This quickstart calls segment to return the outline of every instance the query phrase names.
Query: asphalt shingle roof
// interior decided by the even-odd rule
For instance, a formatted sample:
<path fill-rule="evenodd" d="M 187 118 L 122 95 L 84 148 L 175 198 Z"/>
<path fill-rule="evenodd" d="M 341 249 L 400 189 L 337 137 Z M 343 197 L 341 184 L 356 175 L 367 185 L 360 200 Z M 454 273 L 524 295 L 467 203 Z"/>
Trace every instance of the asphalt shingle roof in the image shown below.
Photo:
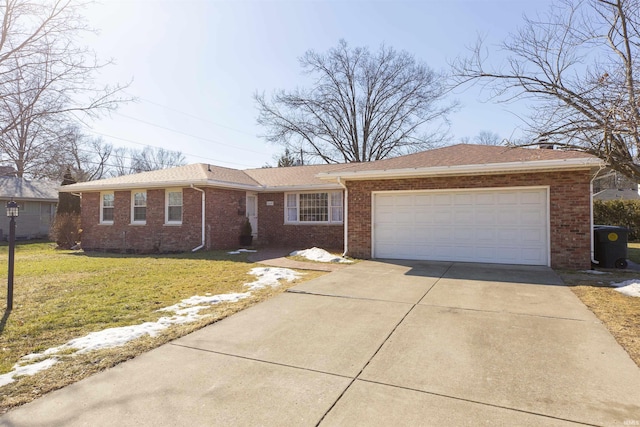
<path fill-rule="evenodd" d="M 265 168 L 240 170 L 199 163 L 190 165 L 75 184 L 62 190 L 78 192 L 87 191 L 110 190 L 120 188 L 183 186 L 193 184 L 257 190 L 274 190 L 299 187 L 337 187 L 337 183 L 318 178 L 318 174 L 330 174 L 343 171 L 347 173 L 409 169 L 425 169 L 446 166 L 465 166 L 506 163 L 531 162 L 547 160 L 596 159 L 592 156 L 581 152 L 542 149 L 510 148 L 499 146 L 488 146 L 465 144 L 455 145 L 379 161 L 359 163 L 311 165 L 280 168 Z"/>
<path fill-rule="evenodd" d="M 59 184 L 55 182 L 46 180 L 28 180 L 24 178 L 10 177 L 0 177 L 0 198 L 4 199 L 27 200 L 46 200 L 54 202 L 58 200 L 58 190 Z"/>
<path fill-rule="evenodd" d="M 372 162 L 367 162 L 348 165 L 340 170 L 349 172 L 362 171 L 422 168 L 448 166 L 478 165 L 504 163 L 589 158 L 595 157 L 582 152 L 545 149 L 518 148 L 501 146 L 491 146 L 467 144 L 460 144 Z"/>

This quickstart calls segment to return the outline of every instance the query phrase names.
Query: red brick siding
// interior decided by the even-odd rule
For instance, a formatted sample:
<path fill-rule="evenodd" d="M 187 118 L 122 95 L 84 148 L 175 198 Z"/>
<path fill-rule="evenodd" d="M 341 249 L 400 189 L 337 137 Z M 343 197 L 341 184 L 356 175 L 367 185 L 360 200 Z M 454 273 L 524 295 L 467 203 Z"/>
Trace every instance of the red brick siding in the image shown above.
<path fill-rule="evenodd" d="M 100 192 L 82 193 L 82 245 L 85 250 L 134 252 L 164 252 L 187 251 L 201 244 L 201 211 L 201 192 L 188 188 L 183 188 L 183 218 L 182 225 L 165 225 L 165 189 L 147 190 L 147 216 L 145 225 L 131 225 L 131 191 L 114 191 L 114 221 L 112 225 L 100 224 Z M 206 247 L 216 249 L 237 247 L 240 227 L 244 217 L 240 213 L 240 203 L 245 193 L 241 191 L 206 189 L 206 220 L 205 231 Z"/>
<path fill-rule="evenodd" d="M 342 224 L 294 225 L 284 223 L 284 193 L 259 193 L 258 198 L 258 243 L 262 245 L 296 247 L 301 249 L 315 246 L 327 249 L 342 249 L 344 244 L 344 230 Z M 273 206 L 267 206 L 267 201 L 273 201 Z"/>
<path fill-rule="evenodd" d="M 207 248 L 220 249 L 238 248 L 239 244 L 239 240 L 240 230 L 245 218 L 246 193 L 244 191 L 206 188 L 206 212 Z"/>
<path fill-rule="evenodd" d="M 371 258 L 371 192 L 376 191 L 481 188 L 531 186 L 550 186 L 550 222 L 551 266 L 555 268 L 569 268 L 582 269 L 590 267 L 590 172 L 582 171 L 472 176 L 402 179 L 367 181 L 351 181 L 346 184 L 349 190 L 348 237 L 348 247 L 349 255 L 359 258 Z"/>

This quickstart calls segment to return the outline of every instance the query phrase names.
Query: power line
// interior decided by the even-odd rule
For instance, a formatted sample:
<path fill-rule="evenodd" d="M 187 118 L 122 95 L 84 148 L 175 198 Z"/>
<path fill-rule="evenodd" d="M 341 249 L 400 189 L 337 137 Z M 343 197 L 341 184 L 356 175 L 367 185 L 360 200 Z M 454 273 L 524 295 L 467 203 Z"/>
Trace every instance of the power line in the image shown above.
<path fill-rule="evenodd" d="M 174 129 L 161 125 L 147 121 L 131 116 L 117 112 L 114 113 L 117 115 L 155 127 L 176 133 L 193 138 L 229 147 L 235 149 L 254 153 L 263 155 L 267 153 L 236 146 L 236 145 L 225 143 L 208 138 L 202 137 L 184 132 L 176 129 Z"/>
<path fill-rule="evenodd" d="M 87 130 L 93 134 L 102 136 L 126 142 L 146 147 L 155 148 L 164 148 L 161 147 L 136 141 L 99 132 L 89 128 Z M 251 165 L 234 162 L 231 162 L 192 154 L 181 152 L 183 155 L 195 158 L 206 160 L 210 162 L 219 163 L 229 164 L 239 166 L 250 168 L 256 167 L 255 165 Z"/>
<path fill-rule="evenodd" d="M 197 120 L 230 130 L 246 135 L 254 137 L 256 136 L 244 131 L 203 118 L 165 105 L 155 102 L 145 98 L 140 97 L 125 91 L 124 93 L 135 98 L 156 106 L 169 110 Z"/>

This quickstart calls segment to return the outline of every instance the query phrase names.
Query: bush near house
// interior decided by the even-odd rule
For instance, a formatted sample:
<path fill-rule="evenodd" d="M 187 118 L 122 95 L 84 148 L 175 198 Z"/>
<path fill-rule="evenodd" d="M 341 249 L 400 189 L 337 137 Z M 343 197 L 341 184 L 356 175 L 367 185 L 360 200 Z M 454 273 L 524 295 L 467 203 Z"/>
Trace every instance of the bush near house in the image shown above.
<path fill-rule="evenodd" d="M 51 226 L 50 233 L 50 238 L 57 243 L 59 249 L 69 249 L 75 246 L 80 240 L 80 215 L 72 212 L 73 213 L 58 213 L 55 218 Z"/>
<path fill-rule="evenodd" d="M 640 241 L 640 200 L 621 200 L 599 201 L 595 200 L 593 205 L 594 211 L 594 224 L 603 225 L 612 225 L 625 227 L 629 229 L 628 239 L 631 241 Z"/>

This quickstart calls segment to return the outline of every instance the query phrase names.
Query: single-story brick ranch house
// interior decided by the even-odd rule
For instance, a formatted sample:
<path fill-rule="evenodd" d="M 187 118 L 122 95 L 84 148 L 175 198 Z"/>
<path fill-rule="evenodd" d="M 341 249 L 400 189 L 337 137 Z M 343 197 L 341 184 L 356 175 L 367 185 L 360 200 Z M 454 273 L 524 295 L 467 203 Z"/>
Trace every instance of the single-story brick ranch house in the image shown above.
<path fill-rule="evenodd" d="M 564 268 L 589 268 L 592 254 L 591 182 L 603 162 L 583 152 L 461 144 L 373 162 L 238 170 L 203 164 L 197 164 L 65 186 L 59 190 L 79 194 L 82 199 L 82 244 L 85 250 L 158 251 L 184 251 L 205 248 L 236 248 L 243 218 L 250 218 L 257 245 L 336 248 L 343 247 L 346 254 L 358 258 L 416 259 L 540 265 Z"/>

